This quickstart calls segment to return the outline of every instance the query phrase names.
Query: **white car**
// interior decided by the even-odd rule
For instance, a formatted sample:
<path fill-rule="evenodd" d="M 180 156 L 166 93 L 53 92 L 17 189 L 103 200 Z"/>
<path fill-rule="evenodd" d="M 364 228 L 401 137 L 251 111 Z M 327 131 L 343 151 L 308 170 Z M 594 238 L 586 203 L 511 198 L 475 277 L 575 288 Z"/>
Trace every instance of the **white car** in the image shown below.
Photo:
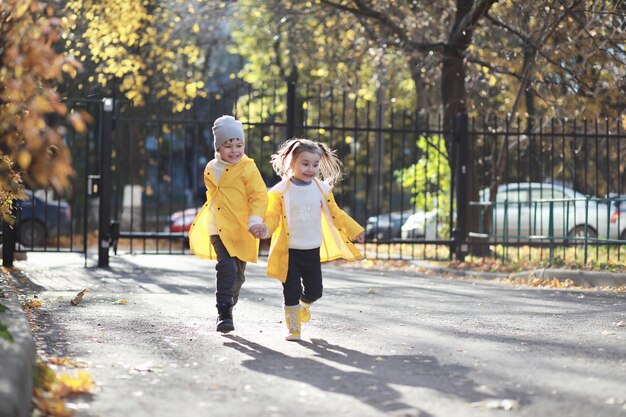
<path fill-rule="evenodd" d="M 526 240 L 530 239 L 541 240 L 549 239 L 551 234 L 554 239 L 561 241 L 565 240 L 580 241 L 585 238 L 617 238 L 619 234 L 616 227 L 611 227 L 611 205 L 593 198 L 588 199 L 585 195 L 561 184 L 549 183 L 524 183 L 503 184 L 498 187 L 494 209 L 491 234 L 499 239 L 507 239 L 513 241 Z M 481 202 L 489 201 L 489 189 L 484 189 L 481 193 Z M 550 225 L 550 216 L 552 212 L 552 225 Z"/>
<path fill-rule="evenodd" d="M 524 182 L 504 184 L 498 187 L 489 236 L 490 240 L 513 242 L 547 242 L 550 237 L 550 213 L 552 209 L 552 238 L 557 241 L 582 242 L 585 238 L 592 239 L 626 239 L 626 216 L 623 209 L 619 212 L 619 205 L 609 204 L 599 199 L 588 198 L 583 194 L 561 184 L 551 183 L 530 183 Z M 401 227 L 402 239 L 422 239 L 429 240 L 445 238 L 441 232 L 448 219 L 437 215 L 436 209 L 426 212 L 415 212 Z M 489 189 L 483 189 L 480 193 L 480 203 L 469 206 L 471 210 L 481 210 L 481 221 L 485 220 L 486 209 L 489 205 Z"/>
<path fill-rule="evenodd" d="M 436 233 L 441 230 L 441 224 L 443 219 L 438 219 L 437 210 L 432 210 L 425 212 L 420 209 L 409 216 L 405 223 L 401 226 L 401 236 L 403 240 L 411 240 L 416 239 L 433 240 L 438 238 L 442 238 L 441 233 Z"/>

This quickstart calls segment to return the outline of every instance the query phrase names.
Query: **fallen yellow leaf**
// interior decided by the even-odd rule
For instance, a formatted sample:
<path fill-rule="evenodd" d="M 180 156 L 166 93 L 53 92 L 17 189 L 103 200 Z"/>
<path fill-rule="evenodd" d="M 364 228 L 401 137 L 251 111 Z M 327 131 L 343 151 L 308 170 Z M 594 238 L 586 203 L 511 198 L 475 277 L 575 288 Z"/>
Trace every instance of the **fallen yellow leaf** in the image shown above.
<path fill-rule="evenodd" d="M 63 358 L 56 357 L 52 357 L 47 359 L 47 363 L 53 365 L 61 366 L 65 366 L 77 368 L 83 368 L 87 365 L 76 360 L 73 360 L 67 357 L 61 357 Z"/>
<path fill-rule="evenodd" d="M 41 301 L 37 300 L 31 300 L 26 304 L 30 307 L 33 308 L 37 308 L 41 307 L 42 303 Z"/>
<path fill-rule="evenodd" d="M 68 393 L 82 393 L 89 392 L 93 388 L 94 384 L 90 376 L 87 372 L 82 371 L 78 371 L 78 375 L 74 376 L 66 373 L 61 374 L 57 376 L 57 381 L 69 389 Z"/>
<path fill-rule="evenodd" d="M 33 400 L 34 406 L 44 414 L 53 417 L 71 417 L 75 415 L 77 411 L 67 408 L 63 399 L 48 396 L 43 392 L 37 389 L 34 389 L 34 393 Z"/>

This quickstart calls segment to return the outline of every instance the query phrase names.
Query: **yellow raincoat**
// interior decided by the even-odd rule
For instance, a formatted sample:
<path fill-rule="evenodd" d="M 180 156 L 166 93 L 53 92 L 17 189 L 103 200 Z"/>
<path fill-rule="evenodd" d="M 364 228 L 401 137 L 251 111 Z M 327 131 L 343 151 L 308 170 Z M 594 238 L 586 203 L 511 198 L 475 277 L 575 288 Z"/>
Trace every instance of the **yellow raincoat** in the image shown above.
<path fill-rule="evenodd" d="M 320 260 L 324 262 L 340 258 L 351 260 L 361 259 L 363 256 L 352 242 L 364 229 L 337 205 L 333 195 L 331 186 L 318 180 L 314 180 L 324 197 L 322 207 L 322 244 L 320 250 Z M 278 279 L 282 282 L 286 282 L 288 262 L 290 211 L 290 202 L 288 190 L 291 180 L 285 179 L 273 187 L 269 193 L 269 204 L 264 222 L 268 228 L 268 234 L 272 235 L 267 266 L 267 275 Z"/>
<path fill-rule="evenodd" d="M 210 216 L 210 208 L 211 202 L 215 207 L 215 223 L 218 227 L 219 235 L 230 255 L 236 257 L 245 262 L 257 262 L 259 241 L 248 232 L 248 221 L 250 216 L 264 217 L 268 202 L 267 188 L 254 161 L 245 155 L 236 165 L 227 167 L 222 173 L 218 182 L 212 171 L 212 167 L 216 160 L 210 161 L 204 171 L 204 180 L 207 190 L 206 195 L 207 201 L 198 213 L 191 226 L 189 233 L 190 251 L 201 258 L 216 259 L 216 253 L 211 243 L 207 227 Z"/>

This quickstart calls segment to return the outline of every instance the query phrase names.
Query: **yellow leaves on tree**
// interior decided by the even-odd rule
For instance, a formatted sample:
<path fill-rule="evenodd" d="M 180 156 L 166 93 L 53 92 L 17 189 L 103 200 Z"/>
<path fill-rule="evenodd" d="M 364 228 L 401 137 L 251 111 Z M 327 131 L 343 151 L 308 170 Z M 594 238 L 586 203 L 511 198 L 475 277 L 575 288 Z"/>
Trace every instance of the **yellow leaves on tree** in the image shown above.
<path fill-rule="evenodd" d="M 0 100 L 3 104 L 0 108 L 0 191 L 3 203 L 0 207 L 1 214 L 8 220 L 9 202 L 18 196 L 22 186 L 22 180 L 26 180 L 31 185 L 52 186 L 59 190 L 66 188 L 72 171 L 69 152 L 63 140 L 63 130 L 48 125 L 49 115 L 54 114 L 65 115 L 67 110 L 60 100 L 54 84 L 63 79 L 65 73 L 76 72 L 81 66 L 76 60 L 58 54 L 52 46 L 59 38 L 61 20 L 54 18 L 54 10 L 35 0 L 8 0 L 0 2 L 0 14 L 3 20 L 0 30 Z"/>
<path fill-rule="evenodd" d="M 204 64 L 204 51 L 197 45 L 196 38 L 201 32 L 200 24 L 189 10 L 194 10 L 193 3 L 208 3 L 204 1 L 173 2 L 167 7 L 161 7 L 157 1 L 131 0 L 120 2 L 114 0 L 71 0 L 66 3 L 66 10 L 72 14 L 74 25 L 68 40 L 68 53 L 85 62 L 92 61 L 98 82 L 109 94 L 119 92 L 136 105 L 142 105 L 148 96 L 158 97 L 168 97 L 179 111 L 189 107 L 195 98 L 206 94 L 197 87 L 198 75 Z"/>

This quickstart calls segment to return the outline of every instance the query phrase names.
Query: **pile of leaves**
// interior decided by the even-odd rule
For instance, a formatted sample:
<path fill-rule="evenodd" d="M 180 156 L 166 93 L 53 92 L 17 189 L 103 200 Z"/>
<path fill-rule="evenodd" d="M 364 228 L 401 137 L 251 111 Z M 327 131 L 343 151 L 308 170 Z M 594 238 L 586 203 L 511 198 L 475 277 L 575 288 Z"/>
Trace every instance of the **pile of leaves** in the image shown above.
<path fill-rule="evenodd" d="M 55 417 L 70 417 L 75 415 L 76 411 L 67 401 L 71 397 L 76 395 L 90 392 L 94 386 L 94 384 L 89 374 L 78 368 L 84 368 L 84 364 L 68 358 L 49 358 L 45 361 L 39 359 L 36 365 L 34 375 L 34 381 L 33 404 L 38 411 L 45 415 Z M 78 369 L 76 373 L 62 372 L 57 372 L 57 370 L 70 368 Z"/>

